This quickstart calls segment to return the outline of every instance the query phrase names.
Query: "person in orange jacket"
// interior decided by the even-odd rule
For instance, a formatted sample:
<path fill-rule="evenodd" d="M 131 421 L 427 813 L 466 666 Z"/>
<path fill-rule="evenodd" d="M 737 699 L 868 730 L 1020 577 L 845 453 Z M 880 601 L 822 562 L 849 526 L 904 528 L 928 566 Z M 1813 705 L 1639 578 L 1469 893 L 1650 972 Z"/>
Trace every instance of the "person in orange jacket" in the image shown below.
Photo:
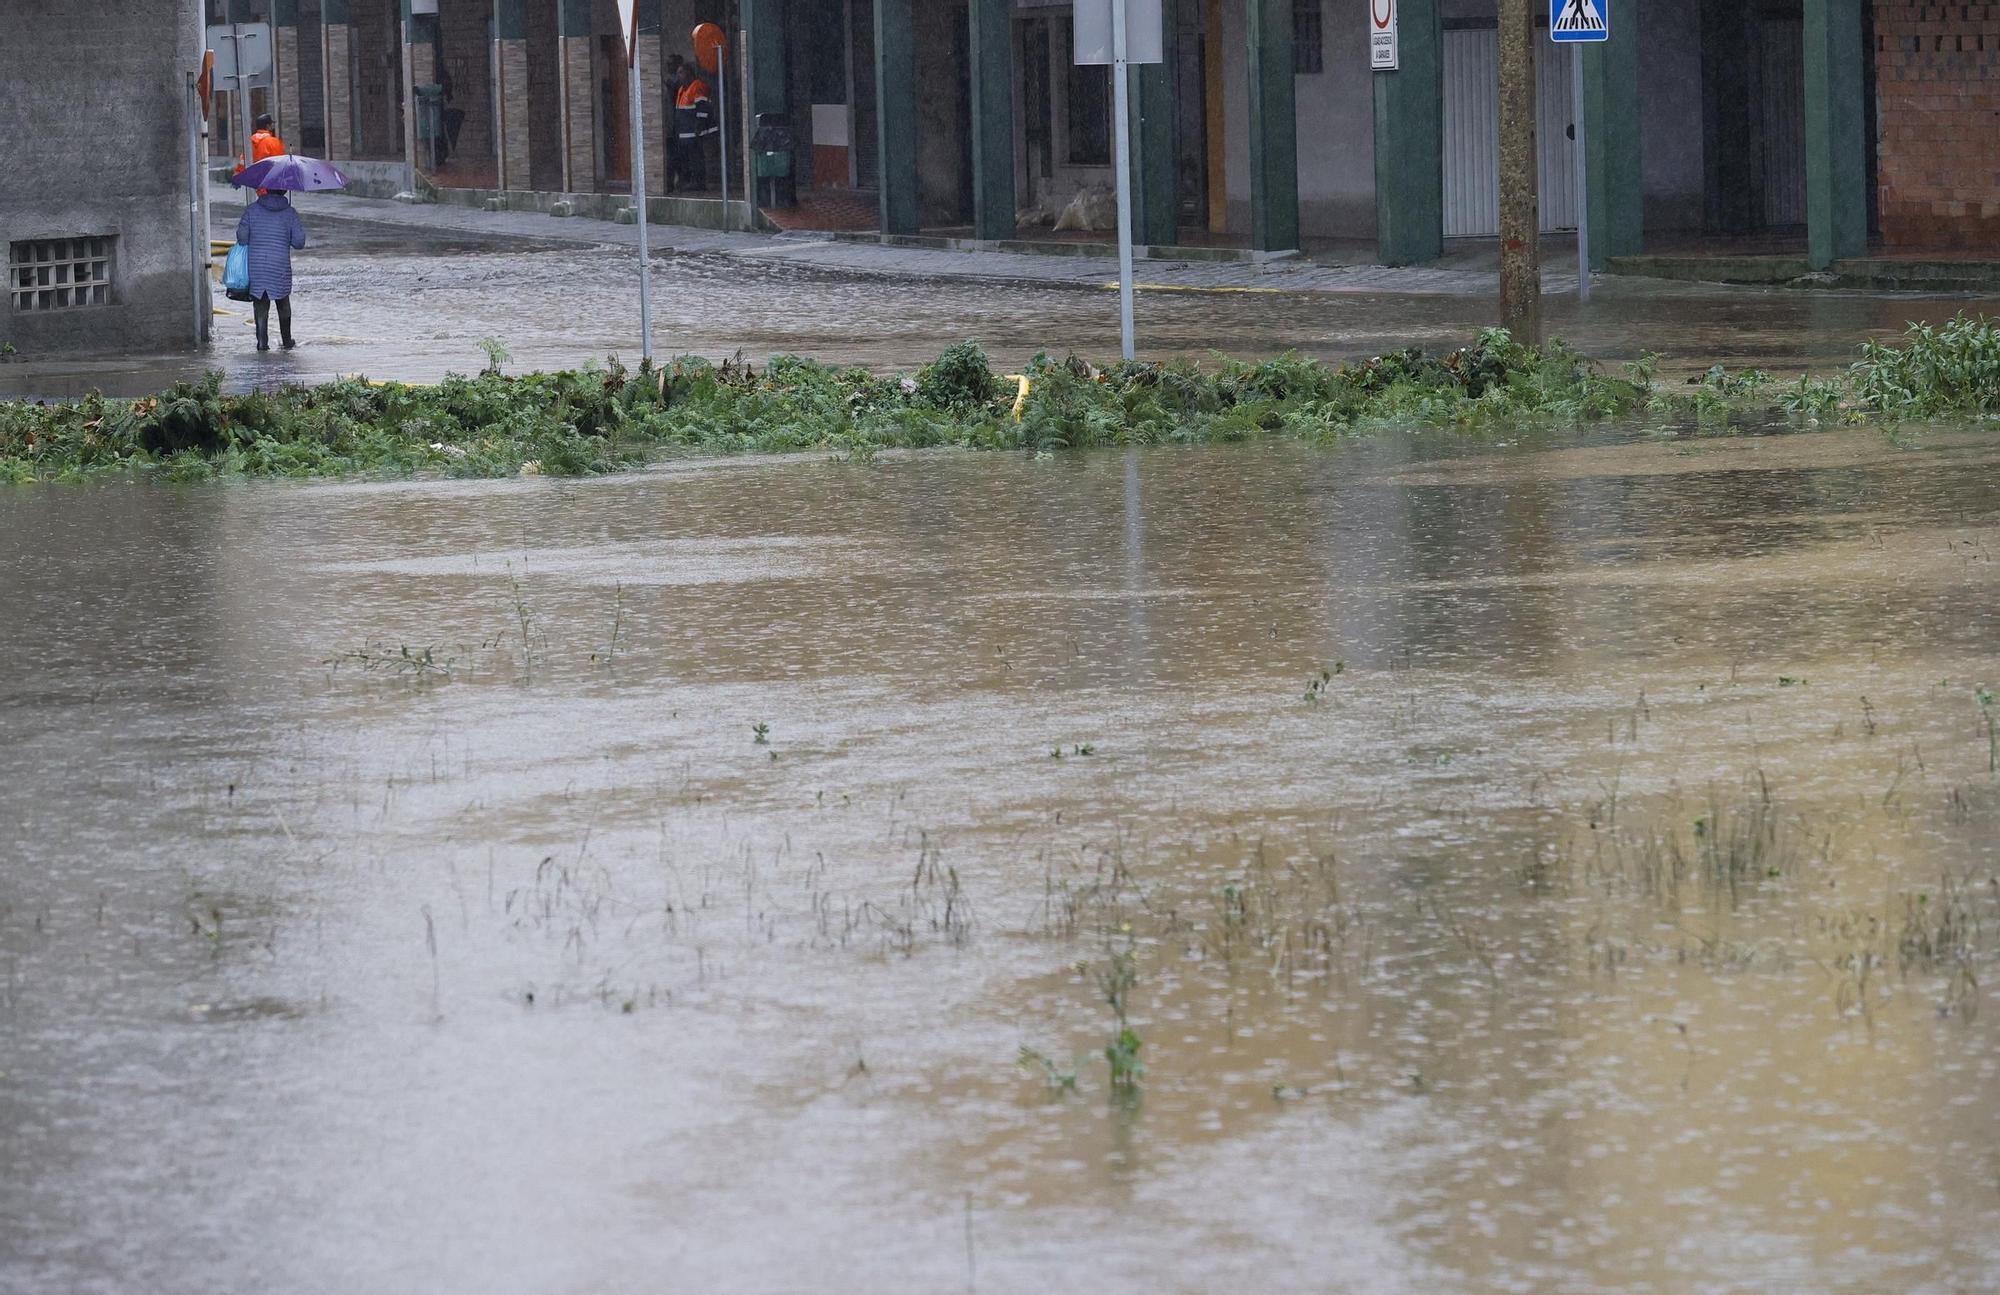
<path fill-rule="evenodd" d="M 708 84 L 693 67 L 683 65 L 681 72 L 683 79 L 675 98 L 674 158 L 678 164 L 678 179 L 688 188 L 698 191 L 706 189 L 705 138 L 718 132 Z"/>
<path fill-rule="evenodd" d="M 254 131 L 250 138 L 251 155 L 247 164 L 240 154 L 234 172 L 239 173 L 246 169 L 246 165 L 286 154 L 288 150 L 280 137 L 276 134 L 274 118 L 267 112 L 256 117 Z M 268 190 L 258 189 L 258 196 L 263 196 Z"/>

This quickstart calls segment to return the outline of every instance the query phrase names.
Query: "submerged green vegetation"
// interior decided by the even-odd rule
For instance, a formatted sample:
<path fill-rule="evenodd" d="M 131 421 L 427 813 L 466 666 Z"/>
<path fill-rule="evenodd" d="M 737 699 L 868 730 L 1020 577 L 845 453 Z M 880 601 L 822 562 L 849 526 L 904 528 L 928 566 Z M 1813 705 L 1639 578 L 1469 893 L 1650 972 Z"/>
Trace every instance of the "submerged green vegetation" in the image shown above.
<path fill-rule="evenodd" d="M 864 460 L 881 450 L 943 447 L 1037 452 L 1106 446 L 1228 442 L 1273 437 L 1318 443 L 1382 428 L 1476 429 L 1501 424 L 1582 422 L 1641 412 L 1699 421 L 1747 414 L 1798 420 L 2000 415 L 2000 324 L 1962 316 L 1941 327 L 1914 325 L 1896 346 L 1870 343 L 1847 373 L 1774 386 L 1764 373 L 1711 370 L 1680 393 L 1657 385 L 1650 359 L 1611 376 L 1558 341 L 1532 348 L 1490 329 L 1470 346 L 1437 356 L 1412 349 L 1337 367 L 1289 354 L 1256 363 L 1122 363 L 1102 370 L 1079 359 L 1038 355 L 1021 375 L 996 375 L 976 343 L 958 343 L 911 377 L 895 378 L 780 356 L 764 367 L 681 358 L 662 370 L 627 371 L 621 365 L 508 377 L 495 369 L 426 386 L 347 380 L 226 395 L 218 373 L 140 401 L 90 397 L 73 403 L 0 403 L 0 481 L 71 479 L 102 472 L 160 472 L 177 481 L 225 476 L 588 475 L 613 471 L 672 453 L 720 454 L 825 450 Z"/>

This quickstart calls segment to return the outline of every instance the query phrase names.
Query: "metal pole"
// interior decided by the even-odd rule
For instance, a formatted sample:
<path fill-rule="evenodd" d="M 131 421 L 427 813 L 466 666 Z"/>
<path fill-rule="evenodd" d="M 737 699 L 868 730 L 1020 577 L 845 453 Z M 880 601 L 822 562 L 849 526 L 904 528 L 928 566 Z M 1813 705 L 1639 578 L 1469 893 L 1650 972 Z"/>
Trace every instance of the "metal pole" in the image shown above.
<path fill-rule="evenodd" d="M 641 72 L 638 35 L 635 22 L 632 54 L 628 77 L 631 120 L 631 166 L 638 238 L 640 307 L 642 338 L 642 362 L 649 365 L 652 359 L 652 319 L 647 201 L 648 195 L 643 104 L 640 86 Z"/>
<path fill-rule="evenodd" d="M 1589 244 L 1589 198 L 1586 135 L 1583 42 L 1572 42 L 1573 113 L 1575 142 L 1575 184 L 1577 195 L 1577 296 L 1579 302 L 1589 302 L 1591 290 Z"/>
<path fill-rule="evenodd" d="M 1134 323 L 1133 253 L 1130 178 L 1130 129 L 1126 9 L 1124 0 L 1111 0 L 1116 181 L 1121 349 L 1122 358 L 1128 362 L 1135 358 Z"/>
<path fill-rule="evenodd" d="M 722 227 L 725 232 L 730 229 L 729 194 L 729 163 L 727 106 L 728 98 L 726 69 L 731 46 L 725 41 L 717 50 L 719 162 L 722 206 Z M 699 147 L 699 139 L 694 142 Z"/>
<path fill-rule="evenodd" d="M 231 28 L 234 56 L 234 105 L 238 110 L 236 114 L 240 119 L 241 132 L 235 141 L 241 162 L 246 166 L 251 162 L 250 150 L 250 123 L 249 92 L 244 74 L 243 47 L 246 38 L 240 33 L 240 24 L 232 22 Z M 246 208 L 254 199 L 254 191 L 245 187 L 243 193 Z"/>
<path fill-rule="evenodd" d="M 418 194 L 416 149 L 417 125 L 415 114 L 415 89 L 413 79 L 414 68 L 412 42 L 414 20 L 408 0 L 403 0 L 401 17 L 398 23 L 401 52 L 401 65 L 403 85 L 403 127 L 406 168 L 406 189 L 414 201 Z"/>
<path fill-rule="evenodd" d="M 197 347 L 206 340 L 207 306 L 206 295 L 209 229 L 203 194 L 203 163 L 199 124 L 201 119 L 197 73 L 188 76 L 187 110 L 188 116 L 187 131 L 189 162 L 191 241 L 191 271 L 193 342 Z"/>

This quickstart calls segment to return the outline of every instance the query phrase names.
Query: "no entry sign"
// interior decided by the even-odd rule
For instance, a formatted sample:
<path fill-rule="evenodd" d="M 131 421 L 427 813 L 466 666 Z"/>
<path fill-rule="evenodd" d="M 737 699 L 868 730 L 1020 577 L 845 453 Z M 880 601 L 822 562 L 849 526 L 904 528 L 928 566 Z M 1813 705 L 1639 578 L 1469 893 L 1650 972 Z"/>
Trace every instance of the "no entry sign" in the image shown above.
<path fill-rule="evenodd" d="M 1397 70 L 1399 66 L 1397 14 L 1398 0 L 1369 0 L 1369 42 L 1371 70 Z"/>

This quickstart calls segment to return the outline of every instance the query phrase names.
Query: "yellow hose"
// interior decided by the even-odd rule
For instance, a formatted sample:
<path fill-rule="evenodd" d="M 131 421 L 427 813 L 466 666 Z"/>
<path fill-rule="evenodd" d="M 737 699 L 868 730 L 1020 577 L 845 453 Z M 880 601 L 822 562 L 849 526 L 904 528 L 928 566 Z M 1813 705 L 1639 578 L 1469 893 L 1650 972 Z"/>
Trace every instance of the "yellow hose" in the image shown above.
<path fill-rule="evenodd" d="M 1018 391 L 1011 410 L 1013 419 L 1018 423 L 1021 419 L 1025 404 L 1031 389 L 1031 379 L 1025 374 L 1009 374 L 1003 376 L 1018 383 Z"/>

